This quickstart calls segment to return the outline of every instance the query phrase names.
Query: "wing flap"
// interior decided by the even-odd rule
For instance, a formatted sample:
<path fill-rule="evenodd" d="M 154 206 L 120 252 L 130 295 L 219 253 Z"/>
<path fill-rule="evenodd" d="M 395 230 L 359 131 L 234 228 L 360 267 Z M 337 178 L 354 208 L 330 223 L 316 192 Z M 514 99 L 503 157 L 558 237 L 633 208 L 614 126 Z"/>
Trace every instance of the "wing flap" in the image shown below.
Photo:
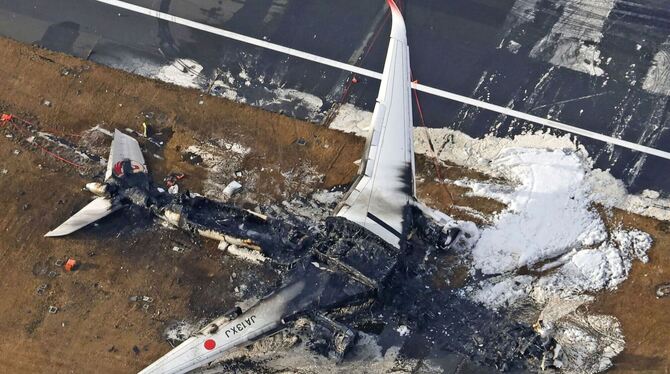
<path fill-rule="evenodd" d="M 112 213 L 120 208 L 121 206 L 113 205 L 110 199 L 99 197 L 92 201 L 55 229 L 47 233 L 44 237 L 55 237 L 68 235 Z"/>

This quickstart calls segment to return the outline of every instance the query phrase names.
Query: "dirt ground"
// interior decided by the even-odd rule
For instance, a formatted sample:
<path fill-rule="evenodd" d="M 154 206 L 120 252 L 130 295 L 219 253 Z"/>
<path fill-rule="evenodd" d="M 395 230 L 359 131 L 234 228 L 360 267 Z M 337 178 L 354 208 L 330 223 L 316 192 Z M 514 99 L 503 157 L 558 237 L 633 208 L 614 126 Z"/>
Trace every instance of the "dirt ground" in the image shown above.
<path fill-rule="evenodd" d="M 650 234 L 655 242 L 649 253 L 649 262 L 646 264 L 636 261 L 627 280 L 620 285 L 616 291 L 602 293 L 591 307 L 591 311 L 615 316 L 621 322 L 626 342 L 625 351 L 615 359 L 615 366 L 610 372 L 615 373 L 670 373 L 670 335 L 667 330 L 670 326 L 670 297 L 656 298 L 655 291 L 657 285 L 670 282 L 670 222 L 664 222 L 619 211 L 614 211 L 608 222 L 609 227 L 620 226 L 627 228 L 637 228 Z"/>
<path fill-rule="evenodd" d="M 235 288 L 246 280 L 272 281 L 262 268 L 217 252 L 215 243 L 191 237 L 179 231 L 162 228 L 138 212 L 123 212 L 103 220 L 97 225 L 65 239 L 46 239 L 43 235 L 80 208 L 91 198 L 80 189 L 88 180 L 78 170 L 30 146 L 12 129 L 4 128 L 0 140 L 0 253 L 6 263 L 0 277 L 3 297 L 0 301 L 0 366 L 11 373 L 129 373 L 137 371 L 171 349 L 161 336 L 168 321 L 211 317 L 245 299 Z M 77 143 L 84 132 L 94 126 L 140 129 L 142 122 L 148 121 L 154 129 L 171 129 L 172 135 L 156 157 L 146 157 L 155 181 L 175 170 L 187 174 L 182 186 L 198 193 L 208 171 L 183 159 L 183 151 L 187 146 L 220 138 L 247 146 L 252 150 L 238 166 L 254 177 L 253 192 L 271 202 L 306 191 L 299 181 L 287 179 L 286 173 L 306 164 L 324 177 L 309 185 L 309 189 L 334 187 L 351 182 L 364 145 L 362 139 L 279 115 L 103 67 L 71 57 L 0 39 L 0 110 L 35 122 L 40 129 Z M 670 300 L 654 298 L 654 285 L 670 281 L 669 224 L 616 211 L 612 218 L 627 226 L 639 227 L 653 235 L 656 243 L 650 254 L 650 264 L 635 264 L 632 275 L 615 293 L 602 294 L 591 308 L 620 318 L 627 340 L 626 352 L 618 359 L 617 372 L 666 372 L 670 364 L 670 336 L 662 329 L 670 324 L 667 312 Z M 417 160 L 419 174 L 418 197 L 456 217 L 481 222 L 504 207 L 496 201 L 468 196 L 463 188 L 433 182 L 439 170 L 440 176 L 482 178 L 487 177 L 453 165 L 438 168 L 421 156 Z M 65 273 L 56 261 L 68 257 L 78 258 L 82 264 L 77 272 Z M 129 302 L 132 295 L 152 296 L 152 303 Z M 50 305 L 59 308 L 55 315 L 48 312 Z M 172 250 L 174 246 L 185 249 L 181 254 Z"/>
<path fill-rule="evenodd" d="M 48 372 L 59 373 L 134 373 L 171 349 L 161 336 L 167 322 L 180 319 L 210 318 L 234 306 L 244 298 L 233 290 L 244 280 L 263 274 L 263 269 L 220 253 L 215 243 L 192 238 L 178 231 L 162 229 L 136 213 L 127 212 L 111 216 L 98 226 L 64 239 L 47 239 L 42 236 L 83 206 L 91 196 L 80 189 L 88 181 L 77 169 L 27 145 L 22 134 L 7 126 L 0 138 L 0 208 L 0 252 L 7 266 L 0 276 L 3 292 L 0 304 L 0 330 L 7 339 L 0 340 L 0 364 L 5 372 L 22 373 Z M 98 124 L 107 129 L 128 128 L 139 130 L 149 112 L 153 127 L 172 129 L 173 135 L 162 151 L 162 159 L 146 157 L 154 178 L 160 181 L 170 170 L 186 173 L 185 187 L 197 192 L 208 171 L 182 159 L 180 149 L 215 137 L 254 147 L 241 166 L 257 175 L 256 190 L 272 198 L 302 190 L 300 185 L 285 183 L 282 173 L 306 162 L 324 176 L 318 187 L 326 188 L 350 182 L 357 169 L 354 163 L 361 155 L 363 140 L 286 117 L 110 69 L 69 57 L 0 39 L 0 79 L 3 83 L 0 99 L 0 110 L 30 121 L 42 130 L 76 143 L 83 132 Z M 82 262 L 81 270 L 67 274 L 55 262 L 72 256 Z M 146 295 L 154 298 L 147 311 L 140 303 L 128 302 L 132 295 Z M 186 249 L 182 254 L 171 250 L 174 246 Z M 59 308 L 56 314 L 47 313 L 50 306 Z M 307 142 L 304 146 L 295 143 L 301 138 Z M 274 166 L 262 171 L 258 165 Z M 125 225 L 131 220 L 137 228 Z M 41 285 L 47 289 L 38 294 Z"/>

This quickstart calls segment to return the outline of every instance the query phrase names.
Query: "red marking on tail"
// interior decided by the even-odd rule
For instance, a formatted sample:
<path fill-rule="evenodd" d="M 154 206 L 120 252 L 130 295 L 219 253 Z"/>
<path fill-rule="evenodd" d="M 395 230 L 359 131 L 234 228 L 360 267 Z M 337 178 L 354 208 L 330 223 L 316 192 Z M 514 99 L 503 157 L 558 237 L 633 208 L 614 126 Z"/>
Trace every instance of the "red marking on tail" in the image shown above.
<path fill-rule="evenodd" d="M 125 160 L 116 163 L 113 167 L 113 173 L 118 177 L 122 177 L 124 174 L 123 169 L 123 165 L 125 161 Z M 129 161 L 131 164 L 132 172 L 135 173 L 139 173 L 144 172 L 144 169 L 142 165 L 137 162 L 133 161 Z"/>
<path fill-rule="evenodd" d="M 394 0 L 387 0 L 387 3 L 393 12 L 395 12 L 399 14 L 401 14 L 401 12 Z"/>

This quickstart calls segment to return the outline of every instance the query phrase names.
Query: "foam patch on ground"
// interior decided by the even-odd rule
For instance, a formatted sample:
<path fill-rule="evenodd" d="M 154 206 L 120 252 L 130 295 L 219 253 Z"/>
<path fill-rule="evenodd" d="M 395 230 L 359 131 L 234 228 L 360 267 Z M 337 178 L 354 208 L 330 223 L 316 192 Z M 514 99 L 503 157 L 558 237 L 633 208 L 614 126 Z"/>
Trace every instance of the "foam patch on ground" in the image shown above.
<path fill-rule="evenodd" d="M 152 77 L 159 80 L 184 87 L 193 88 L 200 88 L 206 83 L 207 79 L 206 77 L 202 76 L 203 67 L 195 61 L 187 59 L 176 59 L 171 64 L 161 67 L 159 71 L 154 75 Z"/>
<path fill-rule="evenodd" d="M 474 182 L 470 186 L 477 195 L 495 198 L 507 203 L 508 207 L 498 216 L 494 226 L 484 229 L 480 239 L 473 251 L 474 265 L 484 273 L 489 274 L 506 272 L 563 254 L 574 247 L 589 246 L 602 242 L 606 237 L 605 226 L 596 213 L 591 209 L 588 188 L 583 184 L 585 172 L 580 159 L 574 153 L 554 150 L 510 148 L 503 151 L 491 165 L 499 174 L 517 182 L 517 187 L 508 193 L 501 193 L 497 186 Z"/>

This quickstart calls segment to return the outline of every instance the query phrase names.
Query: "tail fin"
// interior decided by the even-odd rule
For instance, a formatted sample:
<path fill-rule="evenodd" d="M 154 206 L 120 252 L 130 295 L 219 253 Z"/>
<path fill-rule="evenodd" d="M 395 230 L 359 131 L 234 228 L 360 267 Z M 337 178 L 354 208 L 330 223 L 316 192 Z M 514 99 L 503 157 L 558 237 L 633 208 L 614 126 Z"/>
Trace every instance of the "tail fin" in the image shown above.
<path fill-rule="evenodd" d="M 112 204 L 111 200 L 99 196 L 55 229 L 47 233 L 44 237 L 55 237 L 68 235 L 112 213 L 120 208 L 120 206 Z"/>
<path fill-rule="evenodd" d="M 393 0 L 387 0 L 392 12 L 392 26 L 391 37 L 379 93 L 372 120 L 373 128 L 366 145 L 366 152 L 361 164 L 358 177 L 338 208 L 336 214 L 357 223 L 376 234 L 392 245 L 399 247 L 408 220 L 407 207 L 414 200 L 415 190 L 415 182 L 412 109 L 409 52 L 407 41 L 405 24 L 401 13 Z"/>

